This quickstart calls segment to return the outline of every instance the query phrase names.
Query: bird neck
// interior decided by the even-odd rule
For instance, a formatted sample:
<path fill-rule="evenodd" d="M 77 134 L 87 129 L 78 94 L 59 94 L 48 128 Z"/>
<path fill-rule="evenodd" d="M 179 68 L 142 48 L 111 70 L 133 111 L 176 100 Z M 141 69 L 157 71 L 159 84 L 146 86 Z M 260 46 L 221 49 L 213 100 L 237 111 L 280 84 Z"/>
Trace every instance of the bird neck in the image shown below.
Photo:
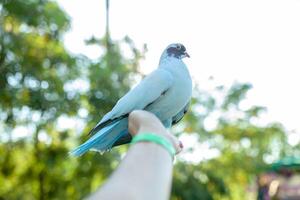
<path fill-rule="evenodd" d="M 180 59 L 170 56 L 163 56 L 162 54 L 162 56 L 159 63 L 159 67 L 170 67 L 174 65 L 177 65 L 182 63 L 184 62 Z"/>

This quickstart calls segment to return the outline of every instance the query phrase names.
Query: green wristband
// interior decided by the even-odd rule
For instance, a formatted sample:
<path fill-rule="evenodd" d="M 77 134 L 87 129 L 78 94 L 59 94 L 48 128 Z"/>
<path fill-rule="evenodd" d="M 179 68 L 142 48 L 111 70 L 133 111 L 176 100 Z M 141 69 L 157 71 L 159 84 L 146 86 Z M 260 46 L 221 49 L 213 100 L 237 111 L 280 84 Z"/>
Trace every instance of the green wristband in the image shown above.
<path fill-rule="evenodd" d="M 168 151 L 172 158 L 173 158 L 176 152 L 175 149 L 171 143 L 164 137 L 156 134 L 150 133 L 142 133 L 137 135 L 132 139 L 131 144 L 134 144 L 141 141 L 150 142 L 156 143 L 157 144 L 161 146 Z"/>

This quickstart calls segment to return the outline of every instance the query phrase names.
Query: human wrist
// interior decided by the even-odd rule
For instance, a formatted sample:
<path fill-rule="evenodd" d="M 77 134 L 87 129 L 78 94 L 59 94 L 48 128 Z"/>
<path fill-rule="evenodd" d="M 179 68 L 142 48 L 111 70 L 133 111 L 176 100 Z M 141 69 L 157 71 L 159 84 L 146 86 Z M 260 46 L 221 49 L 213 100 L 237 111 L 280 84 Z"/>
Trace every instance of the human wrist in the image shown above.
<path fill-rule="evenodd" d="M 138 134 L 133 138 L 131 143 L 132 145 L 138 143 L 142 142 L 153 143 L 161 147 L 167 151 L 173 159 L 176 153 L 176 146 L 171 142 L 173 141 L 169 140 L 166 136 L 150 132 L 143 132 L 139 134 Z"/>
<path fill-rule="evenodd" d="M 148 126 L 141 126 L 137 132 L 136 136 L 137 135 L 144 133 L 151 133 L 163 136 L 164 137 L 170 142 L 172 143 L 172 144 L 176 149 L 176 142 L 175 142 L 173 137 L 172 137 L 170 132 L 167 129 L 158 127 L 159 126 L 154 127 Z"/>

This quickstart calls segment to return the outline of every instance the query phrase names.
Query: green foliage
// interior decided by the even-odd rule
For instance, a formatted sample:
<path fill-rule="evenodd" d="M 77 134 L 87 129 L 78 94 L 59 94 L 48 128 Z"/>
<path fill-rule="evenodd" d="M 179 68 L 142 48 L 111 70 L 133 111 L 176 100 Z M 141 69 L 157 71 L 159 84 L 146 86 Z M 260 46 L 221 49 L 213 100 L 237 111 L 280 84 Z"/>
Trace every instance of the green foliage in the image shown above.
<path fill-rule="evenodd" d="M 61 36 L 69 26 L 68 18 L 55 2 L 32 0 L 30 1 L 5 1 L 1 3 L 0 68 L 0 115 L 1 121 L 0 125 L 2 132 L 0 136 L 0 199 L 81 199 L 96 189 L 107 177 L 116 166 L 120 158 L 119 150 L 101 156 L 91 153 L 76 159 L 68 156 L 68 151 L 77 144 L 87 139 L 87 135 L 80 133 L 75 128 L 60 130 L 57 125 L 61 117 L 70 118 L 81 121 L 86 127 L 84 133 L 97 123 L 101 116 L 111 108 L 119 97 L 127 91 L 132 83 L 132 75 L 137 73 L 138 61 L 144 54 L 134 47 L 134 43 L 128 38 L 115 43 L 108 38 L 103 39 L 106 43 L 100 41 L 96 44 L 107 50 L 98 61 L 92 61 L 82 56 L 70 55 L 63 46 Z M 125 59 L 120 48 L 121 45 L 127 45 L 134 56 L 130 59 Z M 25 137 L 13 131 L 23 126 L 29 132 Z M 86 112 L 90 115 L 88 119 L 80 117 L 79 111 Z M 74 136 L 79 133 L 81 138 Z"/>
<path fill-rule="evenodd" d="M 266 109 L 264 107 L 256 106 L 243 110 L 239 107 L 240 102 L 245 98 L 247 91 L 251 88 L 249 84 L 243 84 L 235 83 L 227 90 L 223 87 L 218 87 L 209 93 L 204 91 L 196 92 L 191 109 L 192 110 L 185 119 L 183 128 L 178 132 L 188 132 L 191 134 L 198 135 L 200 145 L 209 143 L 211 149 L 218 152 L 218 155 L 206 160 L 201 161 L 199 164 L 185 163 L 180 162 L 175 166 L 174 178 L 173 199 L 246 199 L 249 195 L 247 191 L 250 184 L 255 182 L 256 175 L 267 169 L 269 160 L 275 160 L 285 155 L 288 148 L 287 136 L 283 127 L 279 124 L 274 123 L 266 126 L 260 126 L 254 123 L 254 119 L 258 119 L 260 113 Z M 205 120 L 217 113 L 218 118 L 214 118 L 216 126 L 209 129 L 205 127 Z M 193 147 L 190 151 L 195 151 L 198 147 Z M 195 192 L 198 186 L 200 192 Z"/>
<path fill-rule="evenodd" d="M 241 100 L 245 98 L 245 95 L 247 92 L 252 86 L 249 84 L 233 84 L 231 88 L 229 89 L 228 93 L 225 98 L 222 107 L 224 109 L 228 109 L 230 105 L 234 105 L 238 106 L 238 104 Z"/>
<path fill-rule="evenodd" d="M 172 199 L 202 199 L 209 200 L 213 199 L 213 194 L 218 194 L 225 195 L 227 194 L 226 187 L 222 178 L 216 176 L 214 172 L 209 169 L 207 170 L 200 165 L 189 164 L 181 162 L 177 164 L 175 169 L 172 190 Z"/>

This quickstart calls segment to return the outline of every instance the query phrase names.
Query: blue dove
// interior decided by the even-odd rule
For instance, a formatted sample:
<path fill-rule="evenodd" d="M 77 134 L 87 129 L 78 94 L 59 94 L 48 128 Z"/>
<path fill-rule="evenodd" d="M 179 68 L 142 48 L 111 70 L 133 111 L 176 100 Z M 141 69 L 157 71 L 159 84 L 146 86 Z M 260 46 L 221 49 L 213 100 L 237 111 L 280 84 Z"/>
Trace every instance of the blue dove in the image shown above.
<path fill-rule="evenodd" d="M 185 47 L 181 44 L 177 43 L 168 45 L 161 55 L 158 68 L 143 79 L 137 86 L 132 89 L 120 99 L 118 101 L 111 111 L 106 114 L 101 120 L 90 132 L 91 137 L 84 143 L 72 151 L 70 155 L 79 156 L 85 153 L 89 150 L 104 152 L 111 149 L 112 147 L 128 143 L 130 142 L 132 138 L 128 131 L 128 114 L 134 110 L 146 110 L 156 115 L 167 129 L 181 120 L 188 109 L 192 93 L 192 80 L 187 67 L 182 59 L 189 56 Z"/>

